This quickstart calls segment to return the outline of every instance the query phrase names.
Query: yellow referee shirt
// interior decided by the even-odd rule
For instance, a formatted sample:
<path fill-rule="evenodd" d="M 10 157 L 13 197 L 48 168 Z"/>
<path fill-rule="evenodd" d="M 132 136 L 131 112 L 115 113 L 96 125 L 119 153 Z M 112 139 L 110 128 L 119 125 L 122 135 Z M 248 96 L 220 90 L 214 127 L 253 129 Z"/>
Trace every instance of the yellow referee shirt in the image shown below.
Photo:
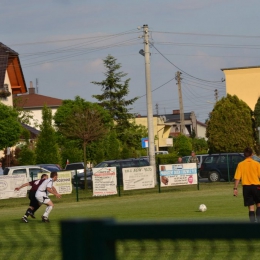
<path fill-rule="evenodd" d="M 256 161 L 254 161 L 250 156 L 243 161 L 238 164 L 234 178 L 234 179 L 241 180 L 242 185 L 260 185 L 260 180 L 259 182 L 260 174 L 260 163 Z"/>

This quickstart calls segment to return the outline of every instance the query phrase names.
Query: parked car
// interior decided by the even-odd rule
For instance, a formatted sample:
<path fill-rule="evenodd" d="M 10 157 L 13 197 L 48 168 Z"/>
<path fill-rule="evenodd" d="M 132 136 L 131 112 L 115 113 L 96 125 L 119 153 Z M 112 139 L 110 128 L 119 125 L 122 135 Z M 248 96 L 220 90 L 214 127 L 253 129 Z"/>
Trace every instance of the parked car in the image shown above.
<path fill-rule="evenodd" d="M 5 167 L 4 171 L 4 175 L 11 175 L 22 174 L 26 174 L 28 182 L 34 180 L 38 178 L 38 173 L 49 173 L 51 172 L 39 166 L 35 165 L 27 165 L 25 166 L 21 166 Z"/>
<path fill-rule="evenodd" d="M 209 155 L 210 154 L 198 154 L 200 155 L 196 155 L 199 161 L 198 168 L 199 170 L 201 167 L 201 165 L 205 157 Z M 188 163 L 189 159 L 191 156 L 186 156 L 182 157 L 182 159 L 183 163 Z"/>
<path fill-rule="evenodd" d="M 253 155 L 252 158 L 254 160 L 260 163 L 260 157 L 256 156 L 257 155 Z"/>
<path fill-rule="evenodd" d="M 122 178 L 122 168 L 138 167 L 149 166 L 150 164 L 148 161 L 148 160 L 140 158 L 129 158 L 131 159 L 114 160 L 104 161 L 98 164 L 94 167 L 92 168 L 99 168 L 112 167 L 116 167 L 117 169 L 118 181 L 119 179 L 120 184 L 122 184 L 123 183 Z M 76 187 L 77 182 L 79 187 L 84 189 L 85 186 L 84 173 L 85 172 L 77 174 L 78 179 L 76 183 L 76 177 L 74 174 L 73 179 L 73 183 Z M 93 174 L 91 170 L 87 175 L 88 186 L 89 188 L 89 181 L 91 177 L 91 187 L 92 185 L 92 176 Z"/>
<path fill-rule="evenodd" d="M 75 186 L 77 185 L 76 181 L 76 177 L 75 179 L 74 177 L 77 172 L 78 182 L 78 187 L 83 188 L 83 190 L 85 186 L 80 184 L 79 182 L 81 178 L 84 182 L 85 184 L 84 171 L 84 162 L 77 162 L 75 163 L 71 163 L 66 165 L 65 167 L 65 171 L 71 171 L 72 180 L 72 184 Z M 87 168 L 86 167 L 87 180 L 87 184 L 88 188 L 92 188 L 92 174 L 93 174 L 91 169 Z"/>
<path fill-rule="evenodd" d="M 75 163 L 71 163 L 66 165 L 64 170 L 67 171 L 71 171 L 72 177 L 74 176 L 75 172 L 76 169 L 77 173 L 83 173 L 84 171 L 84 162 L 77 162 Z"/>
<path fill-rule="evenodd" d="M 168 151 L 155 151 L 155 155 L 168 154 Z"/>
<path fill-rule="evenodd" d="M 227 181 L 233 179 L 238 163 L 244 160 L 244 155 L 240 153 L 221 153 L 219 154 L 211 154 L 204 158 L 203 162 L 202 162 L 200 170 L 200 174 L 201 178 L 208 178 L 209 181 L 214 182 L 219 181 L 223 179 Z"/>
<path fill-rule="evenodd" d="M 60 166 L 57 164 L 37 164 L 37 166 L 41 166 L 40 167 L 45 169 L 51 172 L 57 172 L 62 170 Z"/>

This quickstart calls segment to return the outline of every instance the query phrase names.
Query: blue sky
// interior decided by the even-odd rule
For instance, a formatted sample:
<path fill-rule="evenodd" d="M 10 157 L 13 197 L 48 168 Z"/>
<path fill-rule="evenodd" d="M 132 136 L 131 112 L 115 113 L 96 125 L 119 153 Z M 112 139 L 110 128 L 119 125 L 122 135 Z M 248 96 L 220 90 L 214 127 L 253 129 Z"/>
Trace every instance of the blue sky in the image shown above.
<path fill-rule="evenodd" d="M 153 92 L 153 103 L 154 113 L 158 113 L 155 108 L 157 103 L 159 115 L 168 114 L 179 108 L 177 86 L 174 78 L 177 71 L 181 69 L 183 73 L 182 85 L 184 112 L 194 111 L 199 121 L 204 122 L 213 107 L 214 100 L 214 89 L 218 90 L 220 99 L 225 93 L 225 83 L 221 82 L 224 75 L 220 68 L 255 66 L 259 66 L 259 58 L 260 36 L 258 26 L 260 22 L 260 1 L 254 0 L 176 0 L 146 1 L 126 0 L 122 1 L 54 0 L 2 0 L 0 14 L 0 41 L 19 53 L 27 86 L 38 79 L 39 94 L 50 96 L 62 99 L 73 99 L 77 95 L 89 101 L 94 102 L 92 95 L 101 93 L 101 89 L 90 82 L 103 80 L 105 71 L 102 60 L 109 54 L 113 55 L 122 66 L 121 70 L 129 75 L 124 79 L 130 78 L 129 98 L 140 96 L 133 107 L 133 112 L 146 116 L 145 80 L 144 58 L 138 53 L 143 47 L 142 31 L 136 28 L 148 24 L 150 32 L 150 39 L 154 47 L 151 46 L 151 80 Z"/>

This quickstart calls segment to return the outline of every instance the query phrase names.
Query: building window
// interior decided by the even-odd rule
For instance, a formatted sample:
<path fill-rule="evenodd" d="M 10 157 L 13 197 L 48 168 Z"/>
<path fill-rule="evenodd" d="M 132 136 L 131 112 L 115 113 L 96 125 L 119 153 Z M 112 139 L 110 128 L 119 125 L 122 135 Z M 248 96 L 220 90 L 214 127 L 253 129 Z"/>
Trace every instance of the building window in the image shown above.
<path fill-rule="evenodd" d="M 9 92 L 8 84 L 4 84 L 3 86 L 0 86 L 0 99 L 5 100 L 7 100 L 7 96 L 8 98 L 11 94 L 10 90 Z"/>

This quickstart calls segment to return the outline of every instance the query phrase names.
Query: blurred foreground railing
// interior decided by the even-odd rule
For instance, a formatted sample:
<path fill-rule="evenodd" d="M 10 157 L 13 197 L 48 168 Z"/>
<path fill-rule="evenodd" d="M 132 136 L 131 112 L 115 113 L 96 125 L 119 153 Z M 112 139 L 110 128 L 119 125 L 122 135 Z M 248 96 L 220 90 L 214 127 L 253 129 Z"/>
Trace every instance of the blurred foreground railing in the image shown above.
<path fill-rule="evenodd" d="M 75 259 L 75 260 L 88 259 L 98 260 L 131 259 L 189 259 L 255 259 L 260 256 L 260 224 L 240 223 L 159 223 L 155 222 L 151 223 L 144 222 L 134 223 L 117 223 L 111 219 L 98 220 L 92 219 L 86 220 L 70 220 L 62 222 L 62 252 L 64 260 Z"/>

